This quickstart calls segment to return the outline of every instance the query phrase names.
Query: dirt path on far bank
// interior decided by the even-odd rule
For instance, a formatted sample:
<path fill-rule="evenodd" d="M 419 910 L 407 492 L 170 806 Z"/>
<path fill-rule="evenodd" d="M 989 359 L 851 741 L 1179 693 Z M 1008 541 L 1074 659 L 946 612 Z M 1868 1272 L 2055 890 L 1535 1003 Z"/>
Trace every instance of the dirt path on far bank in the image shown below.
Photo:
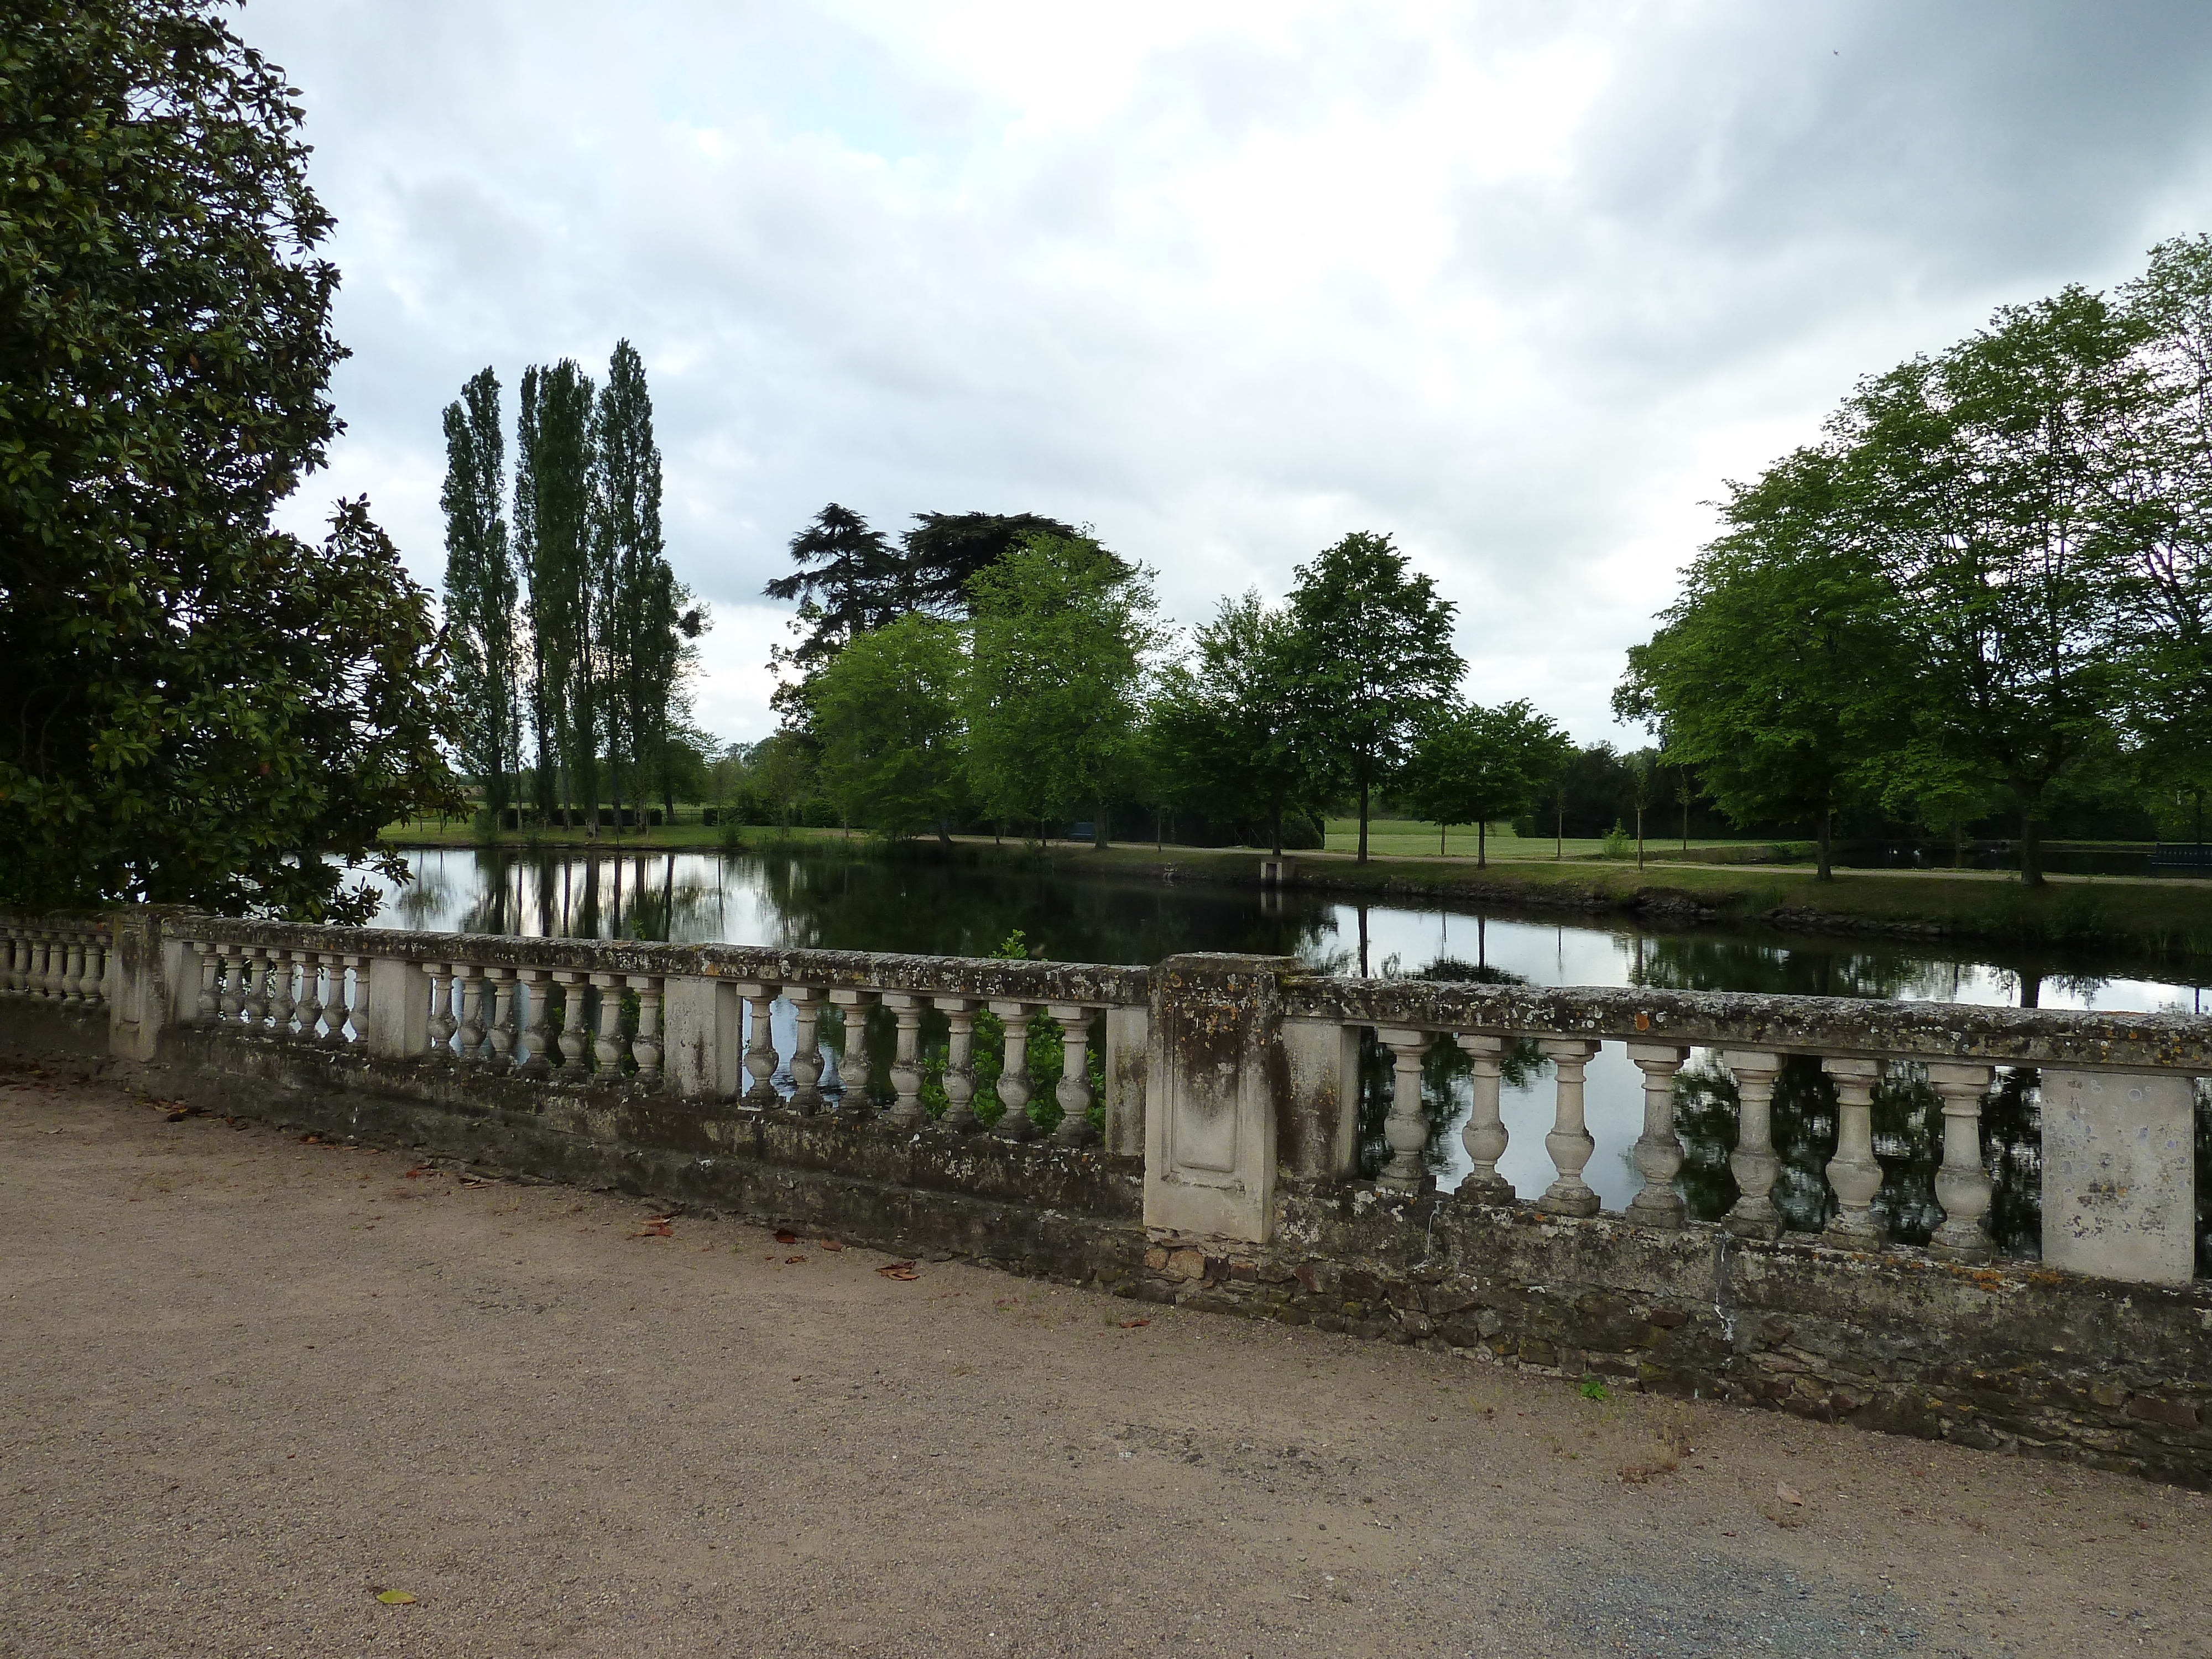
<path fill-rule="evenodd" d="M 1453 1357 L 1131 1304 L 945 1263 L 887 1278 L 882 1255 L 687 1216 L 655 1229 L 645 1202 L 418 1169 L 406 1154 L 328 1148 L 20 1071 L 0 1074 L 0 1655 L 1260 1655 L 2212 1654 L 2206 1498 L 2128 1480 L 1702 1405 L 1630 1397 L 1601 1401 Z"/>

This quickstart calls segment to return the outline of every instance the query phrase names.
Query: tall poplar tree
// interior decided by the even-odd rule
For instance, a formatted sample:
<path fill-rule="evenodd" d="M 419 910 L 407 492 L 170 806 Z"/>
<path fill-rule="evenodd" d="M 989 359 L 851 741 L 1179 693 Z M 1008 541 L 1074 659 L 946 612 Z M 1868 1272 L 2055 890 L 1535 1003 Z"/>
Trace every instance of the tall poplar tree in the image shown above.
<path fill-rule="evenodd" d="M 519 420 L 515 522 L 520 560 L 528 579 L 532 650 L 531 713 L 538 772 L 538 794 L 540 809 L 582 806 L 596 834 L 598 798 L 598 675 L 593 656 L 590 573 L 593 386 L 572 359 L 546 368 L 533 365 L 524 372 Z"/>
<path fill-rule="evenodd" d="M 498 380 L 489 366 L 465 383 L 461 398 L 448 405 L 443 416 L 449 460 L 441 501 L 447 518 L 445 605 L 447 645 L 456 696 L 460 751 L 465 769 L 482 785 L 494 823 L 510 803 L 520 754 L 520 668 L 516 618 L 519 580 L 504 512 L 505 459 Z"/>

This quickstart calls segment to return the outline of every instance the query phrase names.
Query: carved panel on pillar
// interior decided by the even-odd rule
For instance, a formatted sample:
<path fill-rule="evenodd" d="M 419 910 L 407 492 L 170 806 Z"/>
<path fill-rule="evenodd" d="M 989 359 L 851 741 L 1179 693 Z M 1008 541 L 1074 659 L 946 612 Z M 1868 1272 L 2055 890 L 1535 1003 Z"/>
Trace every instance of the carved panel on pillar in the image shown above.
<path fill-rule="evenodd" d="M 2044 1261 L 2050 1267 L 2102 1278 L 2150 1283 L 2186 1284 L 2191 1279 L 2194 1263 L 2195 1194 L 2192 1079 L 2182 1075 L 2045 1071 L 2041 1074 Z"/>
<path fill-rule="evenodd" d="M 1276 1160 L 1278 975 L 1294 965 L 1291 958 L 1197 954 L 1170 958 L 1152 973 L 1144 1215 L 1147 1228 L 1262 1243 L 1270 1235 Z"/>

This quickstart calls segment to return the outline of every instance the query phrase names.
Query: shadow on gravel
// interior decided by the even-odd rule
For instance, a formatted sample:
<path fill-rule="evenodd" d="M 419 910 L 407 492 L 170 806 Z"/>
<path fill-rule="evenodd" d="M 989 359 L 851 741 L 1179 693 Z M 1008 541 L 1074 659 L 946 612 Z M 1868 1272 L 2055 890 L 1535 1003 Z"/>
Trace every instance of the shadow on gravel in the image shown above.
<path fill-rule="evenodd" d="M 1753 1567 L 1714 1554 L 1683 1553 L 1662 1570 L 1628 1571 L 1584 1553 L 1554 1556 L 1547 1578 L 1568 1589 L 1529 1604 L 1538 1619 L 1587 1644 L 1594 1651 L 1689 1659 L 1744 1659 L 1744 1656 L 1777 1656 L 1783 1659 L 1876 1659 L 1893 1655 L 1930 1656 L 1942 1650 L 1923 1645 L 1922 1618 L 1891 1594 L 1863 1594 L 1830 1577 Z"/>

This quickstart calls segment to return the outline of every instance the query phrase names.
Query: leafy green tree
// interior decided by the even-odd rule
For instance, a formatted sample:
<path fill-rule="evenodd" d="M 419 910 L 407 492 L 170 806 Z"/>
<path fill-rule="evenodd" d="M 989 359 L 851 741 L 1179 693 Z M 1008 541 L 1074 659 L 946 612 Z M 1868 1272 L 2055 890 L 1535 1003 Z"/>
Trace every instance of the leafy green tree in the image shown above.
<path fill-rule="evenodd" d="M 521 766 L 521 666 L 517 628 L 519 582 L 505 515 L 505 453 L 497 378 L 489 366 L 465 384 L 462 397 L 444 411 L 448 469 L 441 499 L 447 521 L 444 611 L 459 723 L 459 749 L 464 766 L 484 789 L 486 804 L 495 823 L 512 801 L 514 781 Z"/>
<path fill-rule="evenodd" d="M 195 0 L 24 0 L 0 39 L 0 902 L 38 908 L 143 899 L 338 921 L 366 918 L 376 906 L 366 885 L 343 890 L 344 869 L 366 862 L 404 875 L 374 838 L 386 822 L 458 800 L 435 741 L 443 720 L 428 595 L 409 580 L 362 501 L 342 503 L 319 548 L 270 528 L 270 512 L 319 465 L 337 424 L 325 387 L 342 351 L 329 326 L 337 271 L 319 252 L 332 222 L 307 185 L 301 114 L 283 77 Z"/>
<path fill-rule="evenodd" d="M 1395 549 L 1389 536 L 1355 532 L 1298 569 L 1289 604 L 1295 641 L 1297 718 L 1293 741 L 1315 772 L 1332 790 L 1356 792 L 1359 820 L 1358 860 L 1368 861 L 1371 793 L 1397 775 L 1419 733 L 1453 691 L 1465 666 L 1451 643 L 1455 605 L 1437 596 L 1431 578 L 1411 572 L 1407 558 Z"/>
<path fill-rule="evenodd" d="M 1450 824 L 1473 822 L 1478 825 L 1478 867 L 1486 866 L 1486 822 L 1516 817 L 1533 811 L 1574 752 L 1571 738 L 1550 718 L 1536 712 L 1526 700 L 1516 700 L 1493 708 L 1471 703 L 1443 712 L 1420 735 L 1407 769 L 1403 787 L 1407 799 L 1439 827 L 1439 854 L 1444 852 L 1444 835 Z"/>
<path fill-rule="evenodd" d="M 1683 596 L 1665 612 L 1652 641 L 1633 648 L 1613 707 L 1623 720 L 1642 720 L 1660 734 L 1668 760 L 1693 769 L 1706 794 L 1737 824 L 1806 818 L 1815 825 L 1819 879 L 1832 879 L 1832 825 L 1838 808 L 1866 797 L 1877 764 L 1895 742 L 1899 692 L 1910 675 L 1899 656 L 1889 587 L 1856 543 L 1835 458 L 1823 450 L 1796 452 L 1749 485 L 1734 485 L 1722 511 L 1729 530 L 1698 555 L 1685 574 Z"/>
<path fill-rule="evenodd" d="M 556 805 L 573 811 L 580 801 L 594 837 L 597 832 L 598 677 L 592 648 L 591 570 L 593 384 L 571 359 L 548 368 L 526 368 L 521 381 L 514 520 L 519 554 L 528 580 L 528 615 L 533 646 L 530 709 L 536 744 L 538 805 L 549 817 Z"/>
<path fill-rule="evenodd" d="M 814 676 L 809 690 L 813 727 L 822 744 L 820 769 L 823 784 L 849 820 L 892 838 L 934 830 L 943 845 L 951 846 L 950 823 L 960 808 L 963 792 L 963 708 L 967 664 L 959 630 L 952 625 L 915 614 L 857 636 Z"/>
<path fill-rule="evenodd" d="M 1146 654 L 1159 642 L 1151 620 L 1154 602 L 1147 574 L 1130 570 L 1088 539 L 1038 536 L 971 579 L 971 667 L 967 684 L 969 775 L 986 813 L 1037 823 L 1085 805 L 1094 807 L 1094 844 L 1105 846 L 1108 805 L 1134 763 Z"/>
<path fill-rule="evenodd" d="M 1860 386 L 1836 422 L 1858 531 L 1895 599 L 1892 623 L 1914 665 L 1911 730 L 1903 763 L 1924 769 L 1939 755 L 1946 769 L 2005 791 L 2021 823 L 2022 882 L 2042 884 L 2041 833 L 2047 797 L 2077 769 L 2114 741 L 2130 668 L 2118 606 L 2132 562 L 2112 502 L 2120 434 L 2143 421 L 2154 400 L 2138 353 L 2143 327 L 2101 296 L 2072 287 L 2051 300 L 1999 311 L 1990 327 L 1933 359 L 1916 359 Z"/>
<path fill-rule="evenodd" d="M 1224 819 L 1259 818 L 1269 826 L 1272 850 L 1281 854 L 1285 814 L 1314 804 L 1313 778 L 1297 745 L 1297 660 L 1289 615 L 1267 607 L 1254 592 L 1237 600 L 1223 600 L 1213 621 L 1194 630 L 1192 656 L 1167 668 L 1152 704 L 1147 732 L 1155 793 L 1163 799 Z"/>

